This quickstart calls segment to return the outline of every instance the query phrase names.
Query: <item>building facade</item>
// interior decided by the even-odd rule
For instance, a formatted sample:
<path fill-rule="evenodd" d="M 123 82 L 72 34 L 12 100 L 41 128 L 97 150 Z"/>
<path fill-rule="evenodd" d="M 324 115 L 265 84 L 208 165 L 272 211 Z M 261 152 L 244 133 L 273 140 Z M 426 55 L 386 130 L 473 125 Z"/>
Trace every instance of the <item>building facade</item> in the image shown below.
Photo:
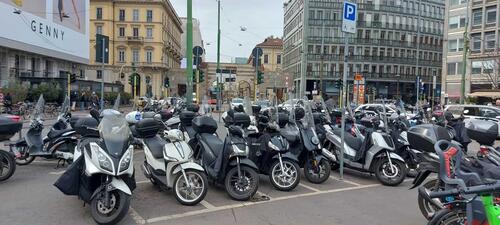
<path fill-rule="evenodd" d="M 476 0 L 472 1 L 458 0 L 453 0 L 446 3 L 449 9 L 445 17 L 445 43 L 443 51 L 443 83 L 446 83 L 444 90 L 445 96 L 452 102 L 458 102 L 461 96 L 462 87 L 461 84 L 465 65 L 465 98 L 472 93 L 484 90 L 499 89 L 500 75 L 499 70 L 500 66 L 499 41 L 500 39 L 498 9 L 500 1 L 490 1 Z M 464 65 L 464 52 L 467 52 Z"/>
<path fill-rule="evenodd" d="M 401 97 L 408 102 L 416 102 L 416 77 L 420 76 L 424 83 L 424 92 L 427 97 L 432 95 L 432 81 L 434 76 L 440 80 L 442 62 L 443 22 L 445 7 L 443 0 L 418 1 L 410 0 L 387 0 L 379 1 L 363 0 L 357 1 L 358 9 L 356 34 L 347 35 L 349 46 L 346 50 L 344 46 L 345 39 L 341 30 L 343 1 L 317 0 L 291 0 L 284 4 L 284 48 L 283 67 L 285 72 L 292 75 L 294 83 L 293 89 L 296 93 L 300 93 L 301 85 L 301 78 L 306 81 L 301 89 L 307 94 L 319 89 L 326 95 L 338 95 L 339 91 L 334 82 L 342 78 L 343 72 L 347 69 L 349 82 L 352 86 L 355 73 L 362 75 L 365 81 L 365 99 L 370 99 L 382 97 L 393 98 Z M 344 68 L 344 51 L 348 52 L 348 68 Z"/>
<path fill-rule="evenodd" d="M 129 82 L 129 77 L 135 70 L 140 76 L 137 86 L 137 96 L 160 97 L 166 96 L 168 89 L 164 85 L 169 71 L 180 67 L 181 54 L 181 21 L 169 1 L 161 0 L 143 0 L 139 1 L 127 0 L 91 0 L 90 15 L 90 65 L 87 71 L 87 78 L 93 80 L 104 80 L 107 84 L 118 83 L 124 85 L 125 91 L 130 93 L 134 92 L 132 86 Z M 95 62 L 95 34 L 105 35 L 110 37 L 109 52 L 109 64 L 104 65 L 104 70 L 100 62 Z M 105 91 L 112 91 L 105 87 Z"/>
<path fill-rule="evenodd" d="M 220 70 L 222 75 L 223 91 L 223 95 L 224 101 L 236 97 L 248 97 L 252 98 L 254 88 L 253 84 L 255 77 L 255 70 L 251 64 L 222 63 L 220 63 Z M 210 96 L 215 99 L 216 95 L 217 78 L 216 77 L 217 63 L 211 62 L 207 62 L 205 70 L 205 82 L 200 84 L 200 89 L 201 94 L 206 94 Z"/>
<path fill-rule="evenodd" d="M 276 38 L 272 36 L 267 38 L 261 43 L 260 43 L 255 46 L 261 48 L 263 53 L 259 60 L 261 68 L 264 73 L 264 83 L 259 85 L 259 97 L 264 98 L 273 98 L 277 95 L 278 99 L 283 100 L 286 92 L 286 74 L 282 71 L 283 49 L 283 40 L 280 38 Z M 249 64 L 253 65 L 253 57 L 251 54 L 248 60 Z"/>

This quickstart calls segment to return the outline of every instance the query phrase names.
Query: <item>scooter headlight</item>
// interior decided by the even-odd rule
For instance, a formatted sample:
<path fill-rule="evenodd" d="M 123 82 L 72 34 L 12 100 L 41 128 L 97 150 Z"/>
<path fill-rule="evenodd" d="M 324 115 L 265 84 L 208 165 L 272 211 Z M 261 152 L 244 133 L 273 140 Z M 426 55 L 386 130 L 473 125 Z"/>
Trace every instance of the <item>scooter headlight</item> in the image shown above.
<path fill-rule="evenodd" d="M 235 144 L 231 145 L 233 146 L 233 154 L 232 152 L 231 157 L 234 156 L 247 156 L 248 154 L 248 148 L 246 147 L 245 149 L 241 149 Z"/>
<path fill-rule="evenodd" d="M 311 139 L 311 143 L 315 145 L 318 145 L 320 143 L 318 138 L 316 137 L 318 136 L 313 136 Z"/>
<path fill-rule="evenodd" d="M 129 148 L 123 156 L 120 162 L 119 171 L 120 173 L 128 169 L 132 160 L 132 148 L 134 147 L 129 147 Z"/>
<path fill-rule="evenodd" d="M 97 157 L 99 164 L 100 167 L 105 170 L 111 173 L 113 172 L 113 168 L 111 160 L 106 154 L 101 151 L 98 151 Z"/>

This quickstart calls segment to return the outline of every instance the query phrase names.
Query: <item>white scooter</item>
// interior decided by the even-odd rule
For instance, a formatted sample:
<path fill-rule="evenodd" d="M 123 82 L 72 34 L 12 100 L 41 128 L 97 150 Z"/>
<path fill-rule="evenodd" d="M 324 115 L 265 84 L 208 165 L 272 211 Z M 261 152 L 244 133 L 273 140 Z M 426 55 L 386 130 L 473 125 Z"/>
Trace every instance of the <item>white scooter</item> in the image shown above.
<path fill-rule="evenodd" d="M 164 130 L 164 139 L 158 135 L 160 129 L 159 121 L 151 118 L 147 118 L 139 121 L 135 125 L 137 135 L 136 137 L 141 139 L 143 143 L 145 155 L 145 160 L 142 169 L 145 175 L 153 184 L 173 189 L 175 196 L 179 203 L 186 205 L 195 205 L 202 201 L 207 193 L 208 185 L 207 179 L 203 168 L 192 161 L 193 152 L 189 145 L 185 142 L 183 133 L 179 129 Z"/>

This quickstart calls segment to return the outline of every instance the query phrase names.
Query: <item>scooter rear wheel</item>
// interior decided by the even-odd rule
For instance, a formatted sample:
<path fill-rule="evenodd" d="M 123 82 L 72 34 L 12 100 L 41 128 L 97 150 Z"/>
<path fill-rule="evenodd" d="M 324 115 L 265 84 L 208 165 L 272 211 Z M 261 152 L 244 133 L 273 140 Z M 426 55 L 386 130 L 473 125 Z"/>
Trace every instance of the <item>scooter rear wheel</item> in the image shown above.
<path fill-rule="evenodd" d="M 8 152 L 0 150 L 0 181 L 4 181 L 10 178 L 14 173 L 16 169 L 16 165 L 14 157 Z"/>
<path fill-rule="evenodd" d="M 29 151 L 27 146 L 23 146 L 21 147 L 16 147 L 19 148 L 23 148 L 19 151 L 19 149 L 18 148 L 19 154 L 20 152 L 20 157 L 16 157 L 15 161 L 17 165 L 22 166 L 31 164 L 35 159 L 37 157 L 33 156 L 30 156 Z"/>
<path fill-rule="evenodd" d="M 441 209 L 425 199 L 419 194 L 417 200 L 419 208 L 423 216 L 428 220 L 432 219 L 434 214 L 440 210 L 442 210 Z M 438 179 L 433 179 L 428 181 L 422 186 L 426 189 L 430 191 L 436 191 L 439 189 L 438 184 Z"/>
<path fill-rule="evenodd" d="M 451 210 L 447 208 L 446 208 L 437 212 L 432 219 L 432 220 L 429 221 L 428 225 L 458 225 L 467 224 L 467 218 L 466 213 L 461 210 Z"/>

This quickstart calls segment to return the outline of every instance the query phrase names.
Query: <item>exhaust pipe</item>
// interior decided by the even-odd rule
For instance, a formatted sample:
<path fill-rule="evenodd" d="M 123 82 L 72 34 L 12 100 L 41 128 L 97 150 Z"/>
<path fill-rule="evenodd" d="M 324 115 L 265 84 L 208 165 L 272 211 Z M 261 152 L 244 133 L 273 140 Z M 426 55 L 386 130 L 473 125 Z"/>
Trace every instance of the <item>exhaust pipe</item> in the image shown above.
<path fill-rule="evenodd" d="M 337 162 L 336 156 L 332 153 L 326 149 L 324 148 L 322 148 L 322 154 L 330 160 L 330 161 Z"/>

